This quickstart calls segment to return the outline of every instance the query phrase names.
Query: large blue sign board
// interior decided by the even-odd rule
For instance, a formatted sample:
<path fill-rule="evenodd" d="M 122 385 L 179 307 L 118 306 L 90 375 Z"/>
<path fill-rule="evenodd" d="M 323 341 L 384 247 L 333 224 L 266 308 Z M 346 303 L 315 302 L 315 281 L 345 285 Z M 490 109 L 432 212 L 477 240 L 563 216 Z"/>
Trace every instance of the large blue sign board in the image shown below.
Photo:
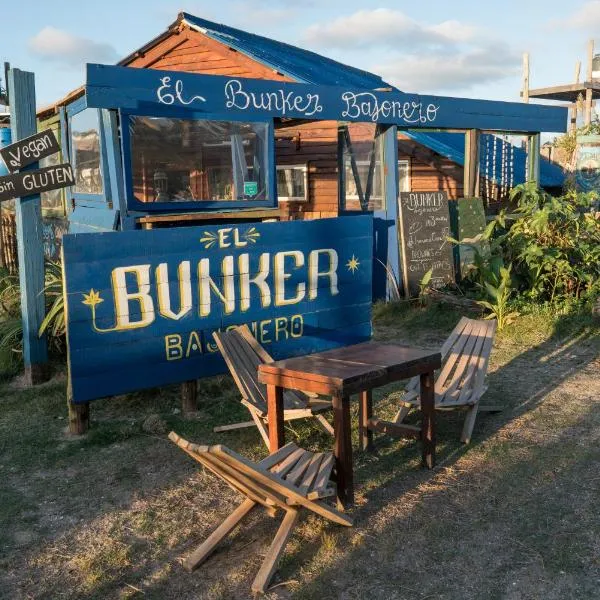
<path fill-rule="evenodd" d="M 359 90 L 330 86 L 187 73 L 183 72 L 87 64 L 86 103 L 88 107 L 120 109 L 155 115 L 158 107 L 163 113 L 169 110 L 185 113 L 197 113 L 196 118 L 230 118 L 240 120 L 268 119 L 278 117 L 301 119 L 370 122 L 413 128 L 472 128 L 501 131 L 538 132 L 564 132 L 567 125 L 567 109 L 562 107 L 413 94 L 396 91 Z"/>
<path fill-rule="evenodd" d="M 370 215 L 306 221 L 238 224 L 139 231 L 64 235 L 63 260 L 67 306 L 67 333 L 72 396 L 75 403 L 166 384 L 181 382 L 225 372 L 225 365 L 212 338 L 212 332 L 247 322 L 260 343 L 276 358 L 303 354 L 364 341 L 371 337 L 371 308 L 373 225 Z"/>

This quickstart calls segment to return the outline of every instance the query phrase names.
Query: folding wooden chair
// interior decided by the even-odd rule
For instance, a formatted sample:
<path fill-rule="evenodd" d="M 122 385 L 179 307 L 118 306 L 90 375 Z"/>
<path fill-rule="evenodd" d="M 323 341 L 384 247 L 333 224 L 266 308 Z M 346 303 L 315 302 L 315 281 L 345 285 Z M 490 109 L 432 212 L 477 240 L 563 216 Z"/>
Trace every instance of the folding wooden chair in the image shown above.
<path fill-rule="evenodd" d="M 485 379 L 497 324 L 495 320 L 476 320 L 462 317 L 457 325 L 441 348 L 442 367 L 435 383 L 435 410 L 466 410 L 467 413 L 461 436 L 461 442 L 469 444 L 478 411 L 500 411 L 501 407 L 480 405 L 480 399 L 486 391 Z M 400 401 L 401 406 L 392 423 L 398 424 L 402 422 L 411 409 L 420 407 L 419 389 L 420 381 L 418 376 L 410 379 L 404 395 Z M 371 419 L 374 423 L 385 424 L 381 419 Z"/>
<path fill-rule="evenodd" d="M 213 336 L 242 396 L 241 402 L 247 407 L 253 420 L 239 423 L 215 427 L 214 432 L 221 432 L 256 425 L 268 449 L 269 439 L 267 427 L 268 417 L 266 394 L 266 386 L 258 381 L 258 365 L 274 361 L 272 358 L 256 340 L 246 324 L 225 332 L 214 332 Z M 299 391 L 285 390 L 283 395 L 284 399 L 284 421 L 314 416 L 322 428 L 329 434 L 334 435 L 333 427 L 321 413 L 332 409 L 331 401 L 321 399 Z"/>
<path fill-rule="evenodd" d="M 202 446 L 190 443 L 171 431 L 169 438 L 193 458 L 199 462 L 246 498 L 183 563 L 187 570 L 192 571 L 203 562 L 251 509 L 258 505 L 262 505 L 270 516 L 275 516 L 278 509 L 282 509 L 285 515 L 252 586 L 252 592 L 264 592 L 267 588 L 299 517 L 300 509 L 305 508 L 338 524 L 352 526 L 351 519 L 319 499 L 335 495 L 335 489 L 329 480 L 334 462 L 332 453 L 314 453 L 306 451 L 291 442 L 258 463 L 253 463 L 224 446 Z"/>

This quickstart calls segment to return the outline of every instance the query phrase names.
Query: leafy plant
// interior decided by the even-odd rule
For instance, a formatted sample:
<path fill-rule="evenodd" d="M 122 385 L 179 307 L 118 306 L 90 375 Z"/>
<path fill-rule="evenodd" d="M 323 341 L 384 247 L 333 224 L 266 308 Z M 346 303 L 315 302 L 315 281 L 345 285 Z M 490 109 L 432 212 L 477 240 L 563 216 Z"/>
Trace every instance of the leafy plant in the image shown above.
<path fill-rule="evenodd" d="M 513 290 L 511 282 L 511 272 L 512 264 L 507 268 L 501 267 L 499 271 L 499 278 L 496 285 L 491 282 L 486 282 L 484 287 L 488 300 L 481 300 L 477 303 L 490 311 L 485 319 L 497 319 L 498 330 L 502 330 L 507 325 L 513 322 L 519 314 L 517 311 L 511 311 L 509 302 Z"/>
<path fill-rule="evenodd" d="M 419 299 L 422 306 L 426 306 L 427 302 L 427 296 L 430 286 L 433 273 L 433 267 L 425 273 L 419 282 Z"/>
<path fill-rule="evenodd" d="M 18 276 L 6 275 L 0 277 L 0 350 L 9 350 L 15 354 L 20 354 L 22 350 L 22 328 L 20 298 L 20 289 Z M 46 315 L 40 328 L 39 335 L 47 334 L 51 345 L 56 349 L 61 352 L 64 347 L 65 326 L 64 303 L 62 284 L 62 268 L 60 264 L 49 260 L 46 264 L 44 293 L 46 300 Z"/>

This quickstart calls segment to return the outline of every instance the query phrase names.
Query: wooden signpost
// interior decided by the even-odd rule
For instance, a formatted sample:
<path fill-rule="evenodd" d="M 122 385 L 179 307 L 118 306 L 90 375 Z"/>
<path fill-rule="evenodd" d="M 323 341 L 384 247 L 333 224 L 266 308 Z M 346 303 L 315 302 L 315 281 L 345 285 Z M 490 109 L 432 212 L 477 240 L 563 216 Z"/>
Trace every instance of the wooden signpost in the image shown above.
<path fill-rule="evenodd" d="M 173 383 L 180 383 L 227 371 L 211 333 L 247 323 L 257 339 L 277 359 L 361 342 L 371 338 L 373 223 L 371 215 L 307 221 L 212 225 L 208 226 L 109 233 L 68 234 L 63 237 L 63 266 L 65 289 L 70 392 L 70 427 L 77 434 L 86 430 L 90 400 Z"/>
<path fill-rule="evenodd" d="M 435 288 L 454 281 L 453 256 L 452 245 L 447 239 L 451 234 L 448 200 L 445 192 L 406 192 L 399 195 L 400 232 L 402 245 L 403 279 L 405 293 L 407 297 L 416 295 L 419 291 L 419 283 L 425 274 L 432 268 L 431 286 Z"/>

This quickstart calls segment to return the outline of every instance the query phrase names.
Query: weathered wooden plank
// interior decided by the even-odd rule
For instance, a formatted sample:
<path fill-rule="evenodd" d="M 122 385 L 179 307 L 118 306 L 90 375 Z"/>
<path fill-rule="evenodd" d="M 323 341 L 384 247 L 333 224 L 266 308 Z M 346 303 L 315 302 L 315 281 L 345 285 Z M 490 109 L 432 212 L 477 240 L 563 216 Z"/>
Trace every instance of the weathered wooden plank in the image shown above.
<path fill-rule="evenodd" d="M 44 283 L 44 260 L 41 215 L 41 202 L 39 194 L 23 200 L 17 200 L 15 204 L 18 252 L 19 276 L 23 330 L 23 354 L 26 382 L 32 385 L 46 380 L 46 365 L 48 358 L 46 337 L 37 335 L 45 314 Z M 11 114 L 11 126 L 13 142 L 32 136 L 37 132 L 34 74 L 16 69 L 11 69 L 8 74 L 8 84 Z M 25 169 L 35 168 L 35 162 Z"/>
<path fill-rule="evenodd" d="M 225 115 L 229 113 L 263 118 L 284 117 L 306 119 L 374 122 L 414 127 L 475 128 L 488 130 L 529 132 L 546 131 L 565 132 L 567 125 L 567 108 L 480 100 L 365 90 L 350 90 L 336 87 L 250 79 L 197 75 L 174 71 L 160 71 L 100 65 L 88 65 L 86 86 L 88 106 L 103 108 L 136 108 L 141 104 L 159 106 L 166 104 L 184 110 Z M 179 80 L 179 93 L 173 94 Z"/>
<path fill-rule="evenodd" d="M 146 387 L 186 381 L 227 370 L 212 339 L 212 332 L 248 322 L 259 344 L 268 344 L 276 359 L 368 340 L 371 292 L 372 218 L 360 216 L 320 221 L 211 225 L 198 227 L 64 236 L 66 292 L 68 299 L 68 332 L 75 403 Z M 259 357 L 249 353 L 244 359 L 248 373 L 256 369 Z M 303 405 L 297 394 L 287 394 L 286 404 L 289 409 Z M 353 256 L 360 262 L 355 272 L 347 267 Z M 261 385 L 256 391 L 265 394 Z M 255 385 L 248 379 L 244 385 Z"/>

